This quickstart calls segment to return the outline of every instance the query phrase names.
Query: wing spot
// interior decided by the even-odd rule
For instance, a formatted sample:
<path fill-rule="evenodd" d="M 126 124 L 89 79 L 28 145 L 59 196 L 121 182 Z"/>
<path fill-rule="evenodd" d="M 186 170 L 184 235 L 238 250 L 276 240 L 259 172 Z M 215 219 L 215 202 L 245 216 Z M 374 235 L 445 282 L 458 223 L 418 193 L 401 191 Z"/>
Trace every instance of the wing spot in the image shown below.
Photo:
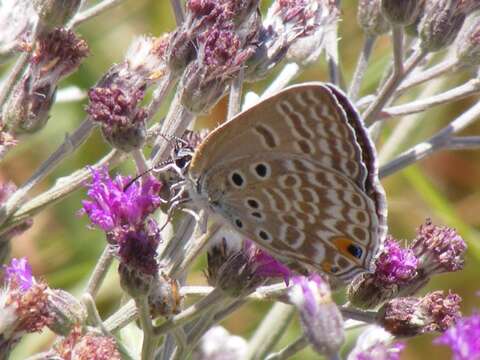
<path fill-rule="evenodd" d="M 271 170 L 270 166 L 266 163 L 256 163 L 258 164 L 253 164 L 250 169 L 253 174 L 258 178 L 261 179 L 265 179 L 269 178 L 271 174 Z"/>
<path fill-rule="evenodd" d="M 235 225 L 240 229 L 242 229 L 244 225 L 243 226 L 243 222 L 239 219 L 236 219 L 235 221 Z"/>
<path fill-rule="evenodd" d="M 244 177 L 240 172 L 236 171 L 235 171 L 231 173 L 230 178 L 230 179 L 234 186 L 235 186 L 238 188 L 243 188 L 245 185 L 245 181 Z"/>
<path fill-rule="evenodd" d="M 256 212 L 252 212 L 250 215 L 255 218 L 257 219 L 264 220 L 264 216 L 263 213 L 255 211 Z"/>
<path fill-rule="evenodd" d="M 354 227 L 353 232 L 353 234 L 357 240 L 361 242 L 365 242 L 367 238 L 367 232 L 362 228 L 358 227 Z"/>
<path fill-rule="evenodd" d="M 306 154 L 314 154 L 315 152 L 315 148 L 311 142 L 307 140 L 303 139 L 301 139 L 295 142 L 296 145 L 300 151 Z"/>
<path fill-rule="evenodd" d="M 279 179 L 279 184 L 284 188 L 297 188 L 301 187 L 302 183 L 301 179 L 300 178 L 297 174 L 285 174 L 287 175 L 282 175 Z"/>
<path fill-rule="evenodd" d="M 267 231 L 263 229 L 259 229 L 258 231 L 257 229 L 257 235 L 262 241 L 266 241 L 268 242 L 272 241 L 272 237 L 271 236 Z"/>
<path fill-rule="evenodd" d="M 278 141 L 274 131 L 269 128 L 263 124 L 259 124 L 254 127 L 254 131 L 262 137 L 262 141 L 264 145 L 268 148 L 272 149 L 278 146 L 279 145 L 279 141 Z"/>
<path fill-rule="evenodd" d="M 247 206 L 253 209 L 258 209 L 262 208 L 261 204 L 257 199 L 253 198 L 247 198 L 246 201 Z"/>

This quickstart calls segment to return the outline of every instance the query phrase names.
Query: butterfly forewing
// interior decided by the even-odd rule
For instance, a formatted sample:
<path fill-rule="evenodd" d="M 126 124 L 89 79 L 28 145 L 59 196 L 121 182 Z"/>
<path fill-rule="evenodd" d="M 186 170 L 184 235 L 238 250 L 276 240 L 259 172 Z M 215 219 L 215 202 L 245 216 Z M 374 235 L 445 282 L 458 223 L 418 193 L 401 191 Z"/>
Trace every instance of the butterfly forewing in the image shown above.
<path fill-rule="evenodd" d="M 385 219 L 378 208 L 384 204 L 383 193 L 378 182 L 371 184 L 377 177 L 374 151 L 365 132 L 361 132 L 362 123 L 359 117 L 345 104 L 346 98 L 321 83 L 310 83 L 291 87 L 261 102 L 213 131 L 201 144 L 193 157 L 189 172 L 194 198 L 203 198 L 212 210 L 226 220 L 236 229 L 287 262 L 295 262 L 310 270 L 325 271 L 346 280 L 359 272 L 368 270 L 382 240 Z"/>

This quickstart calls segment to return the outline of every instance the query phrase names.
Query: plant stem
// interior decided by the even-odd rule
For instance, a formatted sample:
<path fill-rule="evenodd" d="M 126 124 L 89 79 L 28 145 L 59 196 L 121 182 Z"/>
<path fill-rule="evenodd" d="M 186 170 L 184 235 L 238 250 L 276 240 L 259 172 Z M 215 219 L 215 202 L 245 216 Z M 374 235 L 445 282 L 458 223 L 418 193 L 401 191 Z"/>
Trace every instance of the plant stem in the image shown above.
<path fill-rule="evenodd" d="M 222 291 L 218 289 L 216 289 L 207 296 L 196 303 L 192 305 L 178 314 L 167 320 L 162 324 L 154 328 L 154 332 L 156 336 L 161 336 L 177 327 L 181 326 L 205 313 L 207 311 L 211 310 L 213 307 L 218 305 L 219 301 L 223 301 L 224 295 Z"/>
<path fill-rule="evenodd" d="M 341 306 L 340 310 L 342 314 L 345 318 L 352 319 L 359 321 L 361 321 L 367 323 L 374 323 L 378 312 L 374 311 L 367 311 L 349 307 Z"/>
<path fill-rule="evenodd" d="M 171 4 L 174 14 L 177 26 L 179 26 L 183 23 L 184 19 L 184 14 L 182 5 L 180 1 L 181 0 L 170 0 Z"/>
<path fill-rule="evenodd" d="M 95 126 L 93 122 L 86 118 L 80 125 L 71 136 L 67 135 L 64 141 L 36 171 L 8 200 L 1 209 L 0 220 L 0 224 L 3 224 L 7 218 L 13 214 L 24 201 L 29 191 L 55 169 L 58 164 L 68 156 L 72 154 L 78 147 L 82 145 Z"/>
<path fill-rule="evenodd" d="M 167 116 L 162 125 L 161 134 L 164 136 L 158 136 L 151 153 L 150 159 L 152 165 L 158 164 L 160 161 L 164 160 L 167 155 L 171 145 L 171 143 L 164 138 L 181 137 L 190 123 L 194 120 L 195 116 L 184 107 L 181 103 L 181 92 L 177 91 L 169 109 Z"/>
<path fill-rule="evenodd" d="M 392 74 L 381 88 L 376 98 L 369 106 L 363 115 L 366 124 L 370 124 L 378 120 L 377 117 L 378 114 L 392 97 L 401 82 L 418 64 L 427 54 L 417 48 L 407 61 L 403 70 L 402 71 L 403 65 L 400 67 L 398 58 L 394 59 L 395 66 Z"/>
<path fill-rule="evenodd" d="M 239 71 L 237 76 L 233 79 L 231 84 L 229 97 L 228 110 L 227 120 L 229 120 L 235 116 L 239 112 L 241 107 L 242 93 L 243 84 L 244 78 L 244 71 L 242 67 Z"/>
<path fill-rule="evenodd" d="M 388 176 L 421 159 L 442 148 L 448 147 L 449 142 L 451 135 L 460 131 L 480 118 L 480 102 L 473 106 L 428 140 L 418 144 L 403 153 L 396 158 L 380 168 L 379 175 L 382 178 Z"/>
<path fill-rule="evenodd" d="M 267 354 L 274 348 L 286 330 L 292 319 L 296 309 L 292 306 L 277 302 L 272 307 L 259 326 L 256 330 L 249 342 L 247 354 L 245 357 L 246 360 L 255 360 L 264 359 Z"/>
<path fill-rule="evenodd" d="M 113 261 L 113 256 L 111 251 L 110 245 L 106 245 L 104 249 L 98 260 L 86 286 L 85 293 L 89 294 L 93 299 L 97 294 L 99 289 L 107 273 L 109 268 Z"/>
<path fill-rule="evenodd" d="M 135 300 L 135 303 L 138 310 L 139 318 L 141 326 L 143 333 L 143 339 L 141 356 L 141 360 L 152 360 L 154 356 L 155 347 L 157 342 L 157 338 L 153 331 L 153 326 L 150 317 L 150 313 L 147 296 L 143 296 Z"/>
<path fill-rule="evenodd" d="M 285 65 L 282 69 L 278 75 L 261 95 L 260 99 L 264 99 L 274 94 L 279 91 L 285 87 L 299 74 L 300 70 L 300 66 L 296 63 L 291 62 Z"/>
<path fill-rule="evenodd" d="M 348 95 L 349 99 L 353 102 L 357 99 L 359 94 L 362 81 L 368 66 L 368 62 L 372 52 L 374 45 L 376 41 L 377 37 L 373 35 L 366 35 L 363 46 L 362 50 L 359 56 L 354 74 L 348 91 Z"/>
<path fill-rule="evenodd" d="M 292 343 L 278 352 L 276 353 L 271 354 L 265 358 L 267 359 L 265 360 L 284 360 L 289 358 L 306 348 L 310 344 L 305 336 L 301 336 L 296 340 Z"/>
<path fill-rule="evenodd" d="M 462 85 L 451 89 L 443 93 L 427 98 L 421 98 L 421 100 L 415 101 L 405 104 L 384 109 L 379 119 L 383 119 L 393 117 L 407 115 L 424 111 L 432 107 L 450 102 L 459 100 L 472 95 L 477 94 L 480 90 L 480 79 L 471 79 L 471 80 Z"/>
<path fill-rule="evenodd" d="M 127 325 L 132 321 L 136 319 L 138 315 L 138 310 L 135 304 L 134 300 L 130 300 L 119 309 L 104 322 L 106 329 L 111 332 L 115 332 L 119 330 Z"/>
<path fill-rule="evenodd" d="M 125 0 L 103 0 L 103 1 L 75 15 L 69 22 L 66 27 L 70 29 L 74 28 L 86 21 L 112 8 L 121 4 Z"/>

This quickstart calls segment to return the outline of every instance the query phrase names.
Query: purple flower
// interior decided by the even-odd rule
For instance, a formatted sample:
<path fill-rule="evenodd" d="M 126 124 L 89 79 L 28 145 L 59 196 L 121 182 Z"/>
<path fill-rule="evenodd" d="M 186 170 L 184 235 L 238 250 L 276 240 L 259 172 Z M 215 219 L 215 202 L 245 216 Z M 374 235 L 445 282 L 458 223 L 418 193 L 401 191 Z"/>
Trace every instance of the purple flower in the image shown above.
<path fill-rule="evenodd" d="M 356 345 L 349 355 L 347 360 L 399 360 L 401 353 L 405 347 L 404 342 L 393 342 L 394 336 L 379 326 L 375 325 L 372 325 L 367 327 L 357 339 Z"/>
<path fill-rule="evenodd" d="M 456 324 L 447 330 L 444 334 L 437 338 L 434 342 L 436 344 L 446 345 L 450 347 L 453 353 L 453 360 L 473 360 L 480 359 L 480 314 L 474 314 L 469 317 L 464 317 L 458 320 Z"/>
<path fill-rule="evenodd" d="M 87 200 L 83 201 L 83 210 L 89 217 L 92 223 L 103 230 L 108 232 L 122 228 L 131 226 L 135 227 L 144 222 L 146 218 L 154 212 L 160 204 L 161 200 L 158 194 L 161 188 L 161 183 L 152 177 L 146 177 L 141 181 L 136 181 L 130 184 L 130 177 L 117 176 L 114 180 L 111 179 L 105 167 L 98 170 L 92 169 L 92 181 L 89 185 L 89 189 L 87 193 L 91 200 Z"/>
<path fill-rule="evenodd" d="M 232 238 L 227 241 L 224 237 L 219 244 L 213 244 L 207 252 L 208 272 L 208 282 L 214 286 L 218 286 L 232 296 L 239 296 L 249 293 L 270 279 L 281 277 L 288 283 L 290 275 L 290 270 L 263 250 L 259 248 L 252 242 L 248 240 L 242 241 Z"/>
<path fill-rule="evenodd" d="M 246 252 L 249 259 L 249 263 L 253 265 L 255 274 L 256 276 L 266 278 L 271 278 L 280 277 L 284 278 L 286 284 L 288 285 L 291 274 L 291 272 L 289 268 L 274 258 L 264 250 L 257 247 L 252 241 L 246 240 L 244 243 L 244 251 Z"/>
<path fill-rule="evenodd" d="M 35 281 L 32 274 L 32 270 L 26 258 L 17 259 L 13 258 L 8 266 L 5 266 L 5 272 L 6 280 L 10 287 L 14 287 L 19 289 L 24 292 L 29 290 L 31 288 Z"/>
<path fill-rule="evenodd" d="M 415 276 L 417 271 L 418 261 L 411 249 L 407 249 L 401 248 L 398 244 L 392 237 L 388 237 L 385 242 L 384 249 L 377 259 L 375 265 L 376 265 L 375 274 L 376 278 L 386 284 L 395 284 L 408 282 L 410 280 Z"/>
<path fill-rule="evenodd" d="M 444 226 L 439 226 L 433 225 L 429 219 L 425 223 L 419 227 L 416 238 L 410 246 L 416 256 L 419 260 L 419 268 L 429 275 L 447 272 L 451 272 L 461 270 L 464 265 L 464 256 L 467 246 L 463 239 L 454 229 Z"/>
<path fill-rule="evenodd" d="M 316 351 L 321 354 L 328 355 L 336 354 L 343 343 L 344 337 L 343 318 L 338 308 L 331 298 L 330 288 L 326 282 L 317 274 L 313 274 L 307 277 L 303 276 L 298 276 L 292 277 L 293 286 L 289 290 L 288 295 L 290 302 L 298 308 L 301 321 L 305 334 Z"/>

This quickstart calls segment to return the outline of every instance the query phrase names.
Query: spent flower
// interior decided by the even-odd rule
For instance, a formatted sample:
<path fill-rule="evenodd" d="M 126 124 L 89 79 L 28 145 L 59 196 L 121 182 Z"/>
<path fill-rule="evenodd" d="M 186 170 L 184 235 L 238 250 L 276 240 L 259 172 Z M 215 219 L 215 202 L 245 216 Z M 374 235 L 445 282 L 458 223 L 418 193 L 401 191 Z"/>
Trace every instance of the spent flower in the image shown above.
<path fill-rule="evenodd" d="M 429 276 L 445 272 L 453 272 L 463 269 L 464 263 L 464 258 L 467 247 L 466 243 L 462 238 L 454 229 L 444 226 L 433 225 L 431 221 L 427 220 L 425 224 L 421 225 L 417 231 L 417 235 L 410 247 L 417 258 L 419 263 L 418 267 L 425 274 Z"/>
<path fill-rule="evenodd" d="M 476 66 L 480 65 L 480 14 L 479 13 L 469 16 L 466 20 L 464 26 L 461 31 L 456 41 L 456 52 L 459 62 L 465 65 L 472 66 Z"/>
<path fill-rule="evenodd" d="M 435 331 L 443 332 L 453 325 L 461 315 L 459 310 L 461 300 L 460 296 L 450 292 L 446 295 L 441 291 L 435 291 L 421 298 L 407 297 L 394 299 L 388 302 L 379 310 L 378 321 L 386 330 L 398 337 L 407 337 Z"/>
<path fill-rule="evenodd" d="M 78 37 L 73 31 L 59 28 L 47 33 L 44 33 L 39 37 L 28 68 L 13 90 L 11 95 L 2 112 L 3 121 L 6 125 L 6 129 L 11 133 L 24 132 L 34 132 L 42 128 L 48 120 L 50 109 L 54 101 L 58 83 L 63 78 L 75 71 L 83 60 L 88 54 L 88 47 L 86 42 Z"/>
<path fill-rule="evenodd" d="M 393 25 L 398 26 L 406 26 L 412 24 L 416 19 L 422 8 L 424 0 L 381 0 L 381 6 L 383 14 L 388 21 Z"/>

